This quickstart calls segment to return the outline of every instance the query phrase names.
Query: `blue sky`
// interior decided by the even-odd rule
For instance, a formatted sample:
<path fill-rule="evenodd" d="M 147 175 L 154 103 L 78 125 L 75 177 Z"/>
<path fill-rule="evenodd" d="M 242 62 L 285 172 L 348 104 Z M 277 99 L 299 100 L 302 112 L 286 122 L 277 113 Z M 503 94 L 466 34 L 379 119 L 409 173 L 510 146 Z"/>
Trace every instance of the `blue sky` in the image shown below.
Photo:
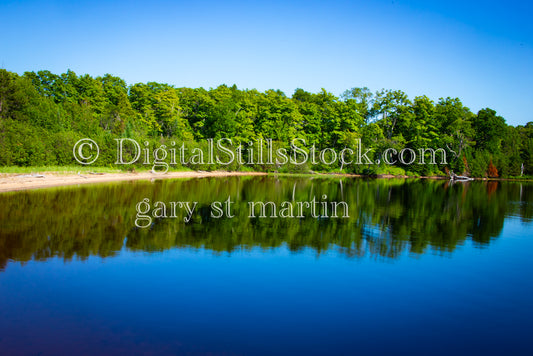
<path fill-rule="evenodd" d="M 19 73 L 46 69 L 60 74 L 70 69 L 79 74 L 101 75 L 108 73 L 122 77 L 129 83 L 156 81 L 187 87 L 215 87 L 221 84 L 237 84 L 238 88 L 280 89 L 290 96 L 297 87 L 317 93 L 322 87 L 338 96 L 348 88 L 367 86 L 373 91 L 383 89 L 401 89 L 411 97 L 424 94 L 435 100 L 441 97 L 458 97 L 475 112 L 484 107 L 494 108 L 511 125 L 525 124 L 533 119 L 529 105 L 533 100 L 533 6 L 526 1 L 369 1 L 281 1 L 261 2 L 173 1 L 124 2 L 10 1 L 0 2 L 0 67 Z"/>

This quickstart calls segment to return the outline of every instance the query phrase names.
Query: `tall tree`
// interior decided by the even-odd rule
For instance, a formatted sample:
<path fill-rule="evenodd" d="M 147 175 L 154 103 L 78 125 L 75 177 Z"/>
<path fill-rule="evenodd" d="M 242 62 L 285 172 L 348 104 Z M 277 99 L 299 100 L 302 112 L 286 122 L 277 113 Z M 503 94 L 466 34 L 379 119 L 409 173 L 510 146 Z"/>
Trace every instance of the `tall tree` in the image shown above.
<path fill-rule="evenodd" d="M 480 110 L 473 120 L 473 126 L 475 133 L 476 146 L 480 149 L 487 150 L 492 153 L 495 153 L 500 150 L 502 138 L 506 127 L 505 120 L 500 116 L 496 115 L 496 111 L 489 108 Z"/>

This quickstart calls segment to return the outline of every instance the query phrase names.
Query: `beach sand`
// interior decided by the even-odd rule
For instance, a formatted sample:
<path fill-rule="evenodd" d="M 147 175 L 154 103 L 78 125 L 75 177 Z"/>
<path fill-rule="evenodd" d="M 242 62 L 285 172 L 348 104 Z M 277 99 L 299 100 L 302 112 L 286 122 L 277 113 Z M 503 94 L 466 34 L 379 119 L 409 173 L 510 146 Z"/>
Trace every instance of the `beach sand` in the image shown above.
<path fill-rule="evenodd" d="M 23 190 L 52 187 L 84 184 L 114 182 L 121 181 L 144 180 L 161 179 L 184 178 L 211 177 L 234 176 L 267 175 L 266 173 L 258 172 L 235 172 L 215 171 L 209 172 L 186 171 L 182 172 L 169 172 L 165 174 L 156 174 L 149 172 L 129 173 L 125 172 L 121 173 L 104 173 L 96 174 L 84 173 L 76 174 L 54 173 L 30 174 L 12 174 L 0 173 L 0 192 L 16 191 Z"/>

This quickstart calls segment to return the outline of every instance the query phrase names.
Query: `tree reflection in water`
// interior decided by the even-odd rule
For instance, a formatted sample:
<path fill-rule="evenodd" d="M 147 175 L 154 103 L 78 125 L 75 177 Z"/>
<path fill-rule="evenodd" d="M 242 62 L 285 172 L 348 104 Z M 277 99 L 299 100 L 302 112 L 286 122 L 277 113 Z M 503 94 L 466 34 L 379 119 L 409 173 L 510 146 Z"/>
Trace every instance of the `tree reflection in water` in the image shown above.
<path fill-rule="evenodd" d="M 104 257 L 116 255 L 124 247 L 129 250 L 156 251 L 182 247 L 203 248 L 218 252 L 231 252 L 238 249 L 273 248 L 286 244 L 293 252 L 310 247 L 318 253 L 333 249 L 349 257 L 358 257 L 370 254 L 377 257 L 395 258 L 405 251 L 420 254 L 430 251 L 450 253 L 468 238 L 479 244 L 489 244 L 492 239 L 498 237 L 508 216 L 518 217 L 524 221 L 531 221 L 533 214 L 533 185 L 527 183 L 478 181 L 452 184 L 446 181 L 390 179 L 268 177 L 238 177 L 171 180 L 160 180 L 152 182 L 130 182 L 78 187 L 68 187 L 0 194 L 0 268 L 4 269 L 9 260 L 24 261 L 60 256 L 66 260 L 94 255 Z M 271 201 L 278 204 L 284 201 L 306 201 L 325 194 L 331 202 L 345 201 L 349 207 L 349 219 L 319 218 L 249 218 L 249 201 Z M 195 213 L 187 224 L 181 219 L 156 219 L 150 228 L 143 229 L 135 228 L 136 204 L 145 198 L 155 201 L 198 201 Z M 225 201 L 229 196 L 233 202 L 232 209 L 235 218 L 212 218 L 210 204 L 214 201 Z"/>

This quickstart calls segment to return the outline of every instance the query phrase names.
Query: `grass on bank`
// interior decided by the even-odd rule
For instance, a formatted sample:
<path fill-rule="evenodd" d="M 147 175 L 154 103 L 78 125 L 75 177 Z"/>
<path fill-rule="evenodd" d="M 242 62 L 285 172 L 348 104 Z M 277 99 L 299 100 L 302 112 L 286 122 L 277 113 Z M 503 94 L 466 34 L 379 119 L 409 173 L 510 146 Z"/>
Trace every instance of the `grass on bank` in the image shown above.
<path fill-rule="evenodd" d="M 149 172 L 152 166 L 123 166 L 119 168 L 115 166 L 105 166 L 99 167 L 93 166 L 71 165 L 69 166 L 27 166 L 29 167 L 14 166 L 0 167 L 0 175 L 23 174 L 66 174 L 91 173 L 127 173 L 138 172 L 136 173 Z M 354 174 L 346 170 L 335 169 L 337 170 L 322 171 L 303 170 L 299 172 L 290 170 L 286 171 L 275 171 L 265 172 L 270 175 L 300 177 L 337 175 L 348 174 Z M 387 175 L 399 177 L 409 176 L 410 177 L 420 177 L 420 175 L 410 172 L 398 167 L 390 166 L 380 167 L 376 169 L 362 172 L 356 175 L 372 177 L 372 176 Z M 512 180 L 529 181 L 533 180 L 533 176 L 523 175 L 525 176 L 514 176 L 495 178 L 487 178 L 490 180 Z M 170 166 L 168 172 L 189 172 L 197 170 L 181 166 Z M 251 167 L 241 166 L 237 171 L 246 172 L 255 172 Z M 434 173 L 427 176 L 441 176 L 446 177 L 443 173 Z"/>
<path fill-rule="evenodd" d="M 41 174 L 46 173 L 65 174 L 90 173 L 90 172 L 97 173 L 116 173 L 139 172 L 146 172 L 150 171 L 151 167 L 141 167 L 125 166 L 121 168 L 111 167 L 79 166 L 71 165 L 73 166 L 32 166 L 24 167 L 16 166 L 0 167 L 0 174 Z M 170 167 L 169 172 L 191 171 L 189 168 L 179 166 L 181 167 Z"/>
<path fill-rule="evenodd" d="M 0 167 L 0 173 L 13 174 L 26 174 L 49 173 L 54 173 L 75 174 L 79 172 L 86 173 L 90 172 L 113 173 L 119 173 L 124 171 L 119 169 L 107 167 L 79 166 L 30 166 L 26 167 L 14 166 L 10 166 L 6 167 Z"/>

